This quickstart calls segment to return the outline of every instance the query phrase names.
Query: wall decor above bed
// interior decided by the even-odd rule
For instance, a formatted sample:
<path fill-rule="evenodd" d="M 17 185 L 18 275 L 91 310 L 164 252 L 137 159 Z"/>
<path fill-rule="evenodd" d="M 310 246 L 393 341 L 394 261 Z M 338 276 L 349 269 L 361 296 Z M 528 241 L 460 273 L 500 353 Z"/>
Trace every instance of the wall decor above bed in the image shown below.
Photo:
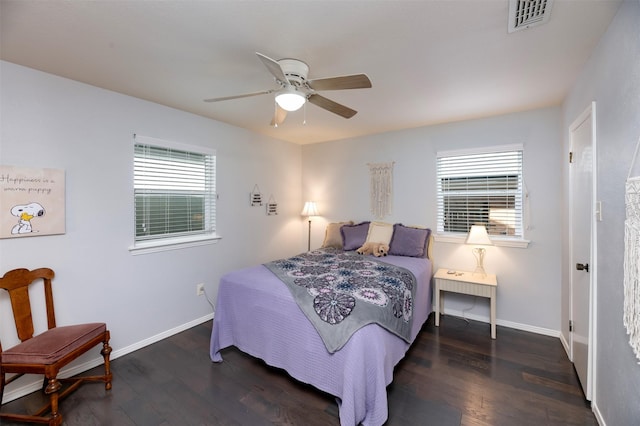
<path fill-rule="evenodd" d="M 386 216 L 391 214 L 392 210 L 393 180 L 393 171 L 394 161 L 387 163 L 378 163 L 368 164 L 370 175 L 370 209 L 373 216 L 378 219 L 382 219 Z"/>

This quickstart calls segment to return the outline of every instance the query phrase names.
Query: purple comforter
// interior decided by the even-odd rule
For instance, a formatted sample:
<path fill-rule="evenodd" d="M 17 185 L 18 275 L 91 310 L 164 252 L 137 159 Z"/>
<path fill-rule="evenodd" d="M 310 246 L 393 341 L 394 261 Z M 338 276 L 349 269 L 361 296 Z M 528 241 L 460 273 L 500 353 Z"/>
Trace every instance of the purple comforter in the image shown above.
<path fill-rule="evenodd" d="M 229 273 L 223 276 L 220 282 L 211 340 L 210 355 L 213 362 L 222 362 L 220 350 L 232 345 L 244 352 L 261 359 L 272 366 L 284 369 L 293 377 L 337 397 L 340 410 L 340 422 L 342 426 L 362 424 L 366 426 L 381 426 L 388 418 L 386 386 L 392 382 L 394 367 L 404 356 L 410 344 L 379 326 L 375 324 L 366 325 L 354 334 L 343 348 L 333 354 L 328 352 L 322 340 L 313 326 L 297 305 L 285 284 L 263 265 L 259 265 Z M 414 306 L 414 320 L 411 333 L 412 343 L 432 310 L 431 285 L 432 265 L 428 259 L 394 256 L 386 256 L 383 261 L 411 270 L 418 282 Z"/>

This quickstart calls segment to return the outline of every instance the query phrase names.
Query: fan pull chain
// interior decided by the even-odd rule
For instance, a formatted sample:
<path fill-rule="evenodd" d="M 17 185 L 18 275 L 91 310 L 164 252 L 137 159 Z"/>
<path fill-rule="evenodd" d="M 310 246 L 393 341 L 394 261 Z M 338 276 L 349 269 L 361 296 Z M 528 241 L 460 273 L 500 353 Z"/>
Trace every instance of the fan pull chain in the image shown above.
<path fill-rule="evenodd" d="M 305 99 L 305 103 L 303 105 L 303 125 L 306 125 L 306 106 L 307 102 Z"/>
<path fill-rule="evenodd" d="M 278 124 L 276 119 L 275 118 L 277 115 L 277 102 L 275 100 L 275 96 L 274 98 L 274 128 L 278 128 Z"/>

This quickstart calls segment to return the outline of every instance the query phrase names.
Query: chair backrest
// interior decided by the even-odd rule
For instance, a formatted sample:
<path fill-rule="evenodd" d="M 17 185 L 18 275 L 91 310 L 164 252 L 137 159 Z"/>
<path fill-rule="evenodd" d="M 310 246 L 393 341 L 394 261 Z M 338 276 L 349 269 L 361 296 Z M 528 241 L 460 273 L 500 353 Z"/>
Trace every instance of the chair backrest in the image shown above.
<path fill-rule="evenodd" d="M 31 306 L 28 289 L 31 284 L 41 279 L 44 281 L 45 303 L 46 304 L 48 328 L 50 329 L 56 327 L 51 280 L 54 276 L 54 271 L 48 268 L 42 268 L 31 270 L 21 268 L 8 271 L 0 280 L 0 288 L 7 290 L 9 294 L 15 323 L 18 336 L 21 341 L 27 340 L 33 337 L 34 329 Z M 0 353 L 3 348 L 0 345 Z"/>

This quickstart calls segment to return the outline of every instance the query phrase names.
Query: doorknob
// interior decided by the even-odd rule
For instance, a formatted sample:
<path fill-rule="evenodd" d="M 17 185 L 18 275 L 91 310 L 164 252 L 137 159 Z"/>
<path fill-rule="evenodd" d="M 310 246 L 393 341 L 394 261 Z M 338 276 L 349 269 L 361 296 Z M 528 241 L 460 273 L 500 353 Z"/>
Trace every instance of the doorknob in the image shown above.
<path fill-rule="evenodd" d="M 587 263 L 588 264 L 577 263 L 576 265 L 576 269 L 580 271 L 585 270 L 583 271 L 589 272 L 589 264 Z"/>

